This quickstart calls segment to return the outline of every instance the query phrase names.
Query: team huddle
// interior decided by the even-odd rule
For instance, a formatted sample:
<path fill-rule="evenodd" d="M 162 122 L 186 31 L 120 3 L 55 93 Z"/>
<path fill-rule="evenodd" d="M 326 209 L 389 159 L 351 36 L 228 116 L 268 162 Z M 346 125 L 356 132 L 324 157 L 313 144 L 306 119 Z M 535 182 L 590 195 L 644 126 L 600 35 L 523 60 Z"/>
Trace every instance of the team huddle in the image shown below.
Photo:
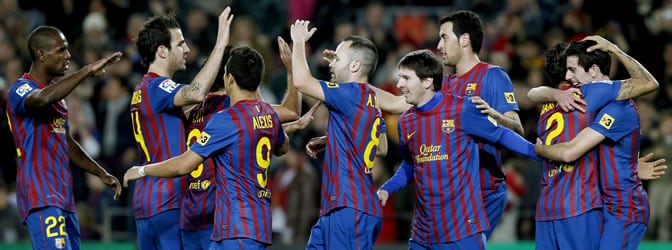
<path fill-rule="evenodd" d="M 17 192 L 21 218 L 28 228 L 34 249 L 80 249 L 80 241 L 69 162 L 97 176 L 119 196 L 123 186 L 133 185 L 133 204 L 139 249 L 265 249 L 271 245 L 271 193 L 268 175 L 272 155 L 281 156 L 289 150 L 289 134 L 306 127 L 319 104 L 327 107 L 329 118 L 325 136 L 312 139 L 305 147 L 311 157 L 324 151 L 319 219 L 311 230 L 306 249 L 372 249 L 382 227 L 383 208 L 391 194 L 412 183 L 415 187 L 415 208 L 408 245 L 410 249 L 486 249 L 486 242 L 502 215 L 508 198 L 501 153 L 502 148 L 542 162 L 543 176 L 536 217 L 536 249 L 636 249 L 645 235 L 649 214 L 649 201 L 640 179 L 655 179 L 661 172 L 649 171 L 658 164 L 639 159 L 640 121 L 633 98 L 655 91 L 659 83 L 644 67 L 607 40 L 597 35 L 555 46 L 546 52 L 545 69 L 549 83 L 531 90 L 527 95 L 541 106 L 536 144 L 524 139 L 512 82 L 501 67 L 483 62 L 477 57 L 484 39 L 483 24 L 477 13 L 457 10 L 440 19 L 440 39 L 437 45 L 440 57 L 427 49 L 409 52 L 397 63 L 399 97 L 369 84 L 369 76 L 376 70 L 378 51 L 369 39 L 358 36 L 345 37 L 334 50 L 323 50 L 323 58 L 329 62 L 331 80 L 318 80 L 311 74 L 306 57 L 306 44 L 317 30 L 307 21 L 297 20 L 290 28 L 292 47 L 278 36 L 281 59 L 287 71 L 287 92 L 281 104 L 272 105 L 262 100 L 258 90 L 265 66 L 260 53 L 249 47 L 229 47 L 230 27 L 234 16 L 228 7 L 218 17 L 217 41 L 206 62 L 188 85 L 170 80 L 175 73 L 186 69 L 185 62 L 189 49 L 175 16 L 155 16 L 145 23 L 136 40 L 138 52 L 148 71 L 134 89 L 130 104 L 133 133 L 140 156 L 139 165 L 126 170 L 122 183 L 94 161 L 70 135 L 65 97 L 87 77 L 105 74 L 105 67 L 118 61 L 122 54 L 118 51 L 63 78 L 71 58 L 66 37 L 56 27 L 39 26 L 27 37 L 32 63 L 30 70 L 10 86 L 7 113 L 19 156 Z M 398 133 L 402 162 L 395 174 L 380 187 L 375 187 L 372 175 L 375 157 L 387 154 L 386 124 L 382 112 L 399 114 Z M 609 80 L 612 55 L 626 67 L 631 79 Z M 319 100 L 307 113 L 300 115 L 302 94 Z M 455 68 L 453 74 L 443 75 L 444 66 Z"/>

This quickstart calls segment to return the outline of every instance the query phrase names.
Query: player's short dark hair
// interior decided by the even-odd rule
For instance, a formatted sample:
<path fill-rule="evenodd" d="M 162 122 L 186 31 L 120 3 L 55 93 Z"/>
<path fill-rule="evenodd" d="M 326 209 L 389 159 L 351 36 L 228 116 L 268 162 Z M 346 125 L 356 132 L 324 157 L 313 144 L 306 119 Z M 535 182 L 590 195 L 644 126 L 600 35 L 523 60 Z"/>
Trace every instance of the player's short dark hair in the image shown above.
<path fill-rule="evenodd" d="M 405 55 L 399 62 L 397 66 L 399 68 L 404 67 L 413 70 L 420 79 L 432 78 L 433 82 L 434 91 L 439 91 L 442 86 L 443 73 L 442 62 L 430 51 L 425 49 L 423 50 L 419 50 L 413 51 Z"/>
<path fill-rule="evenodd" d="M 439 19 L 439 25 L 442 25 L 447 22 L 451 22 L 453 25 L 453 33 L 458 37 L 466 33 L 470 35 L 472 51 L 477 54 L 479 53 L 482 46 L 484 34 L 484 26 L 482 21 L 480 17 L 475 12 L 466 10 L 461 10 L 453 12 L 446 16 Z"/>
<path fill-rule="evenodd" d="M 362 69 L 365 75 L 369 76 L 375 71 L 377 64 L 378 56 L 378 52 L 376 47 L 372 41 L 366 38 L 359 36 L 352 35 L 347 37 L 342 41 L 351 41 L 350 48 L 352 52 L 350 56 L 352 60 L 359 59 L 362 65 Z"/>
<path fill-rule="evenodd" d="M 157 16 L 153 17 L 146 22 L 144 24 L 138 35 L 136 42 L 136 46 L 143 62 L 147 67 L 155 60 L 155 54 L 158 47 L 162 45 L 166 47 L 170 50 L 171 49 L 171 35 L 169 29 L 173 29 L 175 28 L 180 29 L 180 26 L 176 19 L 174 14 L 170 14 Z"/>
<path fill-rule="evenodd" d="M 587 49 L 592 46 L 598 44 L 592 40 L 585 40 L 581 41 L 574 41 L 570 42 L 565 51 L 565 57 L 574 56 L 578 56 L 578 65 L 584 68 L 586 72 L 593 65 L 597 65 L 603 74 L 608 75 L 610 70 L 611 64 L 611 59 L 610 55 L 606 52 L 599 50 L 595 50 L 591 52 L 587 52 Z"/>
<path fill-rule="evenodd" d="M 545 61 L 544 66 L 544 74 L 546 78 L 544 85 L 550 87 L 557 87 L 561 82 L 565 81 L 566 70 L 566 57 L 564 53 L 566 48 L 567 48 L 568 44 L 562 42 L 557 44 L 553 47 L 545 51 L 544 56 Z"/>
<path fill-rule="evenodd" d="M 30 56 L 32 61 L 35 61 L 37 58 L 37 50 L 44 49 L 49 46 L 49 43 L 53 42 L 55 37 L 61 36 L 62 32 L 58 28 L 51 26 L 39 26 L 30 33 L 28 37 L 28 47 Z"/>
<path fill-rule="evenodd" d="M 232 75 L 236 81 L 237 85 L 246 90 L 251 91 L 256 91 L 260 84 L 264 73 L 264 61 L 260 53 L 253 48 L 243 46 L 245 47 L 238 47 L 231 50 L 228 62 L 225 65 L 227 73 Z"/>

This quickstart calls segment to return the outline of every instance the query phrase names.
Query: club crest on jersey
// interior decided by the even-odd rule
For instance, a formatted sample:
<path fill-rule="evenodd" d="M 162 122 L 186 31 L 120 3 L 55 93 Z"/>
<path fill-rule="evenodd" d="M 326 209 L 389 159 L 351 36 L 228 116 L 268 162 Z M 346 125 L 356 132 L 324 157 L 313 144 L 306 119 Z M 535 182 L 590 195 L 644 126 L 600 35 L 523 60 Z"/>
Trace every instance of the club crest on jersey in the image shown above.
<path fill-rule="evenodd" d="M 465 91 L 465 96 L 472 96 L 475 92 L 477 88 L 478 83 L 468 83 L 466 88 Z"/>
<path fill-rule="evenodd" d="M 159 88 L 160 88 L 168 93 L 172 93 L 177 87 L 178 86 L 177 83 L 176 83 L 170 79 L 166 79 L 159 84 Z"/>
<path fill-rule="evenodd" d="M 326 84 L 327 87 L 330 88 L 338 88 L 340 87 L 338 83 L 331 82 L 327 81 Z"/>
<path fill-rule="evenodd" d="M 615 121 L 615 118 L 606 113 L 600 118 L 599 124 L 605 128 L 608 129 L 610 129 Z"/>
<path fill-rule="evenodd" d="M 442 124 L 441 128 L 442 132 L 447 133 L 445 134 L 451 133 L 455 130 L 455 126 L 454 121 L 453 119 L 444 119 L 443 121 L 442 119 Z"/>
<path fill-rule="evenodd" d="M 58 249 L 64 249 L 66 247 L 65 238 L 59 237 L 60 238 L 55 238 L 55 247 Z"/>
<path fill-rule="evenodd" d="M 504 92 L 505 98 L 507 102 L 507 103 L 514 104 L 516 103 L 515 97 L 513 92 Z"/>
<path fill-rule="evenodd" d="M 15 91 L 18 96 L 23 97 L 32 90 L 33 90 L 33 86 L 32 88 L 28 83 L 26 83 L 22 85 Z"/>
<path fill-rule="evenodd" d="M 197 141 L 201 146 L 205 146 L 211 137 L 207 132 L 203 131 Z"/>

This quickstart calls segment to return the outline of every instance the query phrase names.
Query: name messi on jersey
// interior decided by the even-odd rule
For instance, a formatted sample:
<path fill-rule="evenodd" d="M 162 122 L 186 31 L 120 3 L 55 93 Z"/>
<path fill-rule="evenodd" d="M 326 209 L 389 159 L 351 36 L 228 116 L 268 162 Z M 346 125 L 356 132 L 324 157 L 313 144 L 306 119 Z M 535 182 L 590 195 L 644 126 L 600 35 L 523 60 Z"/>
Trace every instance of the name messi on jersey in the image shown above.
<path fill-rule="evenodd" d="M 255 129 L 264 129 L 273 128 L 273 120 L 271 115 L 263 115 L 261 116 L 254 116 L 252 117 L 253 127 Z"/>

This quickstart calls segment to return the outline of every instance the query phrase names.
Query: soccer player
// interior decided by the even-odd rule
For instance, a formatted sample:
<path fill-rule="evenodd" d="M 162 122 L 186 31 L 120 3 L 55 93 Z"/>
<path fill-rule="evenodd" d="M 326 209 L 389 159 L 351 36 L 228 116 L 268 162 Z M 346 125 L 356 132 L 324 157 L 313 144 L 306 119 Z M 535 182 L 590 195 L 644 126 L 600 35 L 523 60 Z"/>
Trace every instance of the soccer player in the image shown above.
<path fill-rule="evenodd" d="M 441 91 L 464 97 L 481 97 L 470 99 L 477 107 L 497 121 L 501 125 L 523 135 L 523 129 L 517 111 L 519 110 L 513 90 L 512 82 L 505 71 L 500 67 L 483 62 L 478 57 L 483 41 L 484 31 L 483 24 L 477 13 L 462 10 L 454 12 L 440 19 L 440 39 L 437 47 L 441 53 L 444 66 L 455 67 L 455 73 L 444 77 Z M 501 153 L 499 148 L 479 141 L 480 157 L 480 179 L 484 203 L 491 227 L 486 230 L 486 239 L 491 234 L 503 214 L 507 198 L 507 191 L 501 166 Z M 381 109 L 390 113 L 399 114 L 409 109 L 412 105 L 407 104 L 401 96 L 395 96 L 387 92 L 374 87 L 380 99 Z"/>
<path fill-rule="evenodd" d="M 84 170 L 99 177 L 104 184 L 115 189 L 115 200 L 121 193 L 121 187 L 118 180 L 91 158 L 71 136 L 68 123 L 68 110 L 64 98 L 69 94 L 85 79 L 90 76 L 103 75 L 105 67 L 118 61 L 122 53 L 117 52 L 82 68 L 73 74 L 63 77 L 69 66 L 71 56 L 66 38 L 60 30 L 51 26 L 41 26 L 34 29 L 28 36 L 28 47 L 32 61 L 30 71 L 15 81 L 9 88 L 7 114 L 16 147 L 18 159 L 17 188 L 17 201 L 22 222 L 26 224 L 30 233 L 33 249 L 80 249 L 80 237 L 79 226 L 72 189 L 73 181 L 70 168 L 70 161 Z"/>
<path fill-rule="evenodd" d="M 309 21 L 297 20 L 290 29 L 293 42 L 292 71 L 295 85 L 300 92 L 324 102 L 329 111 L 325 162 L 322 180 L 320 218 L 313 228 L 306 249 L 372 249 L 382 223 L 382 210 L 376 199 L 372 176 L 377 147 L 384 138 L 380 137 L 381 131 L 382 114 L 378 106 L 376 95 L 367 83 L 369 74 L 375 69 L 377 58 L 377 50 L 370 40 L 356 36 L 346 37 L 337 47 L 334 59 L 330 62 L 331 81 L 316 80 L 311 74 L 306 61 L 305 44 L 317 29 L 308 29 Z"/>
<path fill-rule="evenodd" d="M 565 138 L 565 142 L 544 144 L 538 139 L 535 151 L 548 159 L 561 162 L 573 162 L 590 150 L 598 150 L 599 168 L 595 171 L 599 172 L 599 189 L 602 200 L 603 231 L 599 243 L 599 249 L 636 249 L 645 234 L 649 213 L 648 197 L 636 172 L 640 140 L 639 129 L 639 117 L 633 101 L 627 99 L 609 103 L 588 121 L 590 125 L 582 129 L 576 136 Z M 571 82 L 583 84 L 588 86 L 605 82 L 619 86 L 619 90 L 625 87 L 631 87 L 625 92 L 629 95 L 638 83 L 657 87 L 658 83 L 648 71 L 635 60 L 628 56 L 614 44 L 599 36 L 589 36 L 582 41 L 570 43 L 565 51 L 567 67 L 566 79 Z M 632 79 L 611 81 L 604 72 L 608 72 L 610 65 L 610 54 L 615 55 L 626 67 Z M 648 93 L 656 88 L 642 92 Z M 619 98 L 625 98 L 619 94 Z"/>
<path fill-rule="evenodd" d="M 174 177 L 188 174 L 193 171 L 208 158 L 214 158 L 216 166 L 215 215 L 210 249 L 264 249 L 271 244 L 271 214 L 270 203 L 271 195 L 268 183 L 268 172 L 272 152 L 278 156 L 288 152 L 288 139 L 282 128 L 277 114 L 270 105 L 257 99 L 256 91 L 260 83 L 264 66 L 260 53 L 248 47 L 240 47 L 232 50 L 225 72 L 225 86 L 232 106 L 213 115 L 200 136 L 185 153 L 158 163 L 129 169 L 124 176 L 124 186 L 130 180 L 141 179 L 145 176 L 164 177 Z"/>
<path fill-rule="evenodd" d="M 398 65 L 400 79 L 397 84 L 407 103 L 415 106 L 402 114 L 399 120 L 399 134 L 402 157 L 402 163 L 395 175 L 382 186 L 378 192 L 381 203 L 385 204 L 390 194 L 411 183 L 415 182 L 416 206 L 414 214 L 409 249 L 485 249 L 485 237 L 483 233 L 489 226 L 483 205 L 479 177 L 479 151 L 474 139 L 478 138 L 483 141 L 494 144 L 501 144 L 513 151 L 532 158 L 539 159 L 533 151 L 534 145 L 509 129 L 499 126 L 493 118 L 480 112 L 468 97 L 461 97 L 441 92 L 442 69 L 441 62 L 428 50 L 413 51 L 403 57 Z"/>
<path fill-rule="evenodd" d="M 140 152 L 141 164 L 145 164 L 162 161 L 185 152 L 186 148 L 183 107 L 194 105 L 204 100 L 212 84 L 222 59 L 225 48 L 229 41 L 230 26 L 233 16 L 228 6 L 219 17 L 217 42 L 206 63 L 188 86 L 170 80 L 174 73 L 185 69 L 185 59 L 189 51 L 179 25 L 173 16 L 158 16 L 147 21 L 139 32 L 136 45 L 144 64 L 149 66 L 148 72 L 134 90 L 131 102 L 131 116 L 135 139 Z M 178 229 L 180 201 L 183 192 L 186 188 L 186 178 L 163 179 L 150 177 L 144 178 L 136 183 L 133 200 L 138 238 L 140 249 L 171 249 L 181 245 L 180 234 Z"/>
<path fill-rule="evenodd" d="M 180 214 L 180 230 L 182 238 L 182 246 L 184 250 L 199 249 L 208 249 L 214 221 L 215 174 L 216 164 L 212 158 L 208 158 L 194 170 L 187 175 L 187 189 L 182 198 Z M 190 110 L 187 121 L 187 144 L 191 145 L 199 138 L 207 123 L 214 114 L 230 106 L 230 99 L 224 87 L 224 72 L 232 46 L 227 46 L 218 72 L 210 91 L 204 102 L 200 103 Z M 278 115 L 280 122 L 286 122 L 296 120 L 295 115 L 300 112 L 300 96 L 291 82 L 291 50 L 283 39 L 278 37 L 278 44 L 280 49 L 282 61 L 286 68 L 290 69 L 287 77 L 288 85 L 287 94 L 281 105 L 271 105 Z M 287 133 L 304 128 L 312 121 L 312 115 L 318 105 L 316 105 L 297 121 L 282 125 Z"/>

